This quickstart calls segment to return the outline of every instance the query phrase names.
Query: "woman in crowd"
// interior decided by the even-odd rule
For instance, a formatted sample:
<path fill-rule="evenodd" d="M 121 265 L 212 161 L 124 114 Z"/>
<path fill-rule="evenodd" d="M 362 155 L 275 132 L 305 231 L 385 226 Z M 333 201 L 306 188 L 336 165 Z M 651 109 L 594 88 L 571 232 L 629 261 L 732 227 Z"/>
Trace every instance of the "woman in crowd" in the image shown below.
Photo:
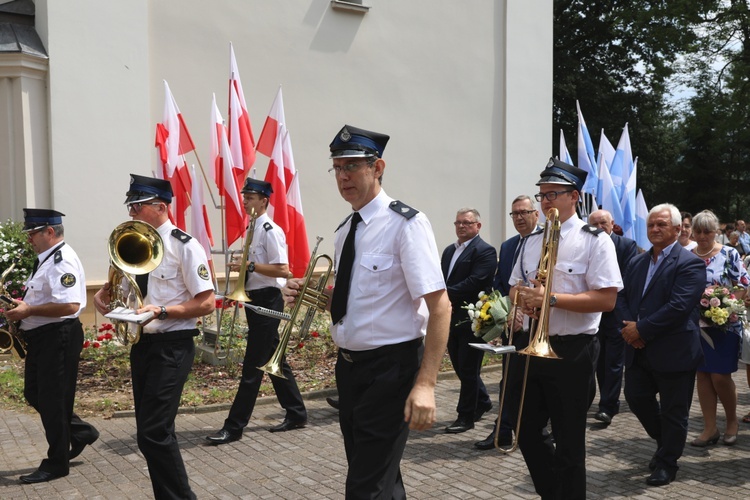
<path fill-rule="evenodd" d="M 692 250 L 698 244 L 691 238 L 692 234 L 692 215 L 688 212 L 681 212 L 682 223 L 681 227 L 681 231 L 678 240 L 681 245 L 688 250 Z"/>
<path fill-rule="evenodd" d="M 736 443 L 739 426 L 737 415 L 737 394 L 732 375 L 737 370 L 742 328 L 741 321 L 728 321 L 723 327 L 707 326 L 701 323 L 701 342 L 705 358 L 697 373 L 697 390 L 704 422 L 703 432 L 689 444 L 693 446 L 702 447 L 717 443 L 721 435 L 717 423 L 717 402 L 721 401 L 726 417 L 726 426 L 723 439 L 724 445 L 732 445 Z M 742 299 L 750 282 L 750 278 L 737 251 L 714 241 L 719 227 L 719 221 L 711 211 L 702 211 L 693 218 L 692 229 L 697 245 L 692 251 L 706 262 L 706 286 L 721 285 L 731 290 L 738 287 L 734 292 L 737 299 Z"/>

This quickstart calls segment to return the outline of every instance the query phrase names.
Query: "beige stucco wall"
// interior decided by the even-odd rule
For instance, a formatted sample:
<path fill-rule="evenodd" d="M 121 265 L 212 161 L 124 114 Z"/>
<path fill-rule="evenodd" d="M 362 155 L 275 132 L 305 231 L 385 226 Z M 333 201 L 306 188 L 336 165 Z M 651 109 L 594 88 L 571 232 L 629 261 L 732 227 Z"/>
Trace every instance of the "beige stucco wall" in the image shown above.
<path fill-rule="evenodd" d="M 425 212 L 432 222 L 440 250 L 454 239 L 452 221 L 457 208 L 468 205 L 478 208 L 484 217 L 483 236 L 497 246 L 514 232 L 507 215 L 511 199 L 521 193 L 533 193 L 535 180 L 550 154 L 552 94 L 552 0 L 409 0 L 372 0 L 369 13 L 358 14 L 333 10 L 329 0 L 289 0 L 274 2 L 239 0 L 68 0 L 64 2 L 37 0 L 37 28 L 49 53 L 48 100 L 46 110 L 49 129 L 46 147 L 41 150 L 47 158 L 48 180 L 35 179 L 49 195 L 50 206 L 66 213 L 66 240 L 79 252 L 92 287 L 105 278 L 107 269 L 106 239 L 113 228 L 128 217 L 122 203 L 130 172 L 149 175 L 155 165 L 154 126 L 162 118 L 163 80 L 167 80 L 196 143 L 202 166 L 209 168 L 209 119 L 212 92 L 226 118 L 229 42 L 234 44 L 256 139 L 280 84 L 283 88 L 287 125 L 291 134 L 310 240 L 323 235 L 322 251 L 332 252 L 332 232 L 349 211 L 326 171 L 329 165 L 327 146 L 344 122 L 392 135 L 384 157 L 387 164 L 384 187 L 389 194 Z M 210 209 L 215 235 L 220 248 L 219 210 Z M 264 177 L 269 159 L 258 154 L 257 177 Z M 197 164 L 197 157 L 190 155 L 187 162 Z"/>

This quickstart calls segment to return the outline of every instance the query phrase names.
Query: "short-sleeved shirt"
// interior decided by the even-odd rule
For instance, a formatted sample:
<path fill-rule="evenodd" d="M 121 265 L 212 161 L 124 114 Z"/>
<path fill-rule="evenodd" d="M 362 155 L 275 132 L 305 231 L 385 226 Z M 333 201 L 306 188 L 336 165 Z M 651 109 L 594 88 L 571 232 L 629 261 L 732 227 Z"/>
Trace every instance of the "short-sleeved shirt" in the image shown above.
<path fill-rule="evenodd" d="M 58 243 L 46 251 L 38 255 L 40 264 L 35 274 L 27 280 L 26 285 L 27 290 L 23 301 L 32 306 L 54 303 L 59 304 L 79 303 L 79 307 L 76 313 L 59 318 L 36 316 L 30 316 L 21 321 L 21 329 L 28 330 L 48 324 L 59 322 L 63 319 L 79 317 L 86 305 L 86 289 L 84 269 L 76 253 L 70 245 Z"/>
<path fill-rule="evenodd" d="M 271 220 L 266 212 L 256 219 L 253 237 L 248 255 L 248 261 L 264 264 L 288 264 L 287 247 L 284 232 L 280 227 Z M 245 290 L 255 290 L 270 287 L 282 288 L 286 284 L 286 279 L 269 277 L 258 273 L 248 273 L 246 279 Z"/>
<path fill-rule="evenodd" d="M 596 234 L 584 229 L 585 224 L 577 215 L 573 215 L 561 225 L 557 259 L 552 278 L 552 293 L 563 293 L 576 294 L 591 290 L 610 288 L 622 289 L 623 284 L 612 239 L 604 232 Z M 550 309 L 549 335 L 596 334 L 601 318 L 601 312 L 591 313 L 581 313 L 555 308 Z M 525 276 L 536 278 L 542 248 L 543 232 L 528 236 L 512 274 L 510 282 L 511 287 Z"/>
<path fill-rule="evenodd" d="M 377 197 L 359 211 L 362 219 L 355 232 L 355 253 L 346 315 L 339 323 L 332 325 L 331 333 L 334 341 L 339 347 L 356 351 L 367 350 L 416 339 L 425 336 L 428 312 L 423 296 L 445 288 L 438 251 L 431 225 L 424 214 L 418 213 L 409 219 L 389 207 L 393 201 L 382 189 Z M 334 243 L 336 270 L 340 261 L 343 244 L 349 231 L 351 216 L 337 230 Z"/>
<path fill-rule="evenodd" d="M 168 220 L 157 229 L 164 243 L 164 252 L 162 260 L 158 267 L 149 274 L 147 295 L 144 299 L 144 305 L 149 304 L 160 306 L 176 305 L 187 301 L 208 290 L 213 290 L 206 254 L 204 249 L 196 239 L 192 238 L 187 241 L 183 241 L 172 235 L 173 230 L 178 229 Z M 155 319 L 144 326 L 144 333 L 152 333 L 192 329 L 196 327 L 196 318 L 173 319 L 168 317 L 165 321 Z"/>

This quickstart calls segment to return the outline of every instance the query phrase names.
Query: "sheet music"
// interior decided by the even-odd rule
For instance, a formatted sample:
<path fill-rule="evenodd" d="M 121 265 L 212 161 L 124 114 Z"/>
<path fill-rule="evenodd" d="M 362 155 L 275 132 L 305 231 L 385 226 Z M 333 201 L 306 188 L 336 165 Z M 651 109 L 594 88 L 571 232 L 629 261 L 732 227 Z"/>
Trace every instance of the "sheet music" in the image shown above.
<path fill-rule="evenodd" d="M 141 324 L 155 317 L 155 312 L 149 311 L 137 315 L 135 310 L 124 307 L 117 307 L 104 316 L 113 320 L 124 321 L 137 324 Z"/>
<path fill-rule="evenodd" d="M 483 351 L 488 352 L 495 354 L 499 354 L 514 353 L 516 350 L 515 346 L 499 345 L 495 346 L 487 343 L 469 343 L 469 346 Z"/>

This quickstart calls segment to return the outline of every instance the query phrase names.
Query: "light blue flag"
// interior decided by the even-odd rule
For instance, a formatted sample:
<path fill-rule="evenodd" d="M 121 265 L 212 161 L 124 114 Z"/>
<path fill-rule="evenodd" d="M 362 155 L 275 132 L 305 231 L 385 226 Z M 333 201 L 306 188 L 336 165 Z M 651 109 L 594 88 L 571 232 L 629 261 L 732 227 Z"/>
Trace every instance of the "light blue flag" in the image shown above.
<path fill-rule="evenodd" d="M 597 161 L 598 166 L 603 159 L 607 169 L 611 165 L 615 154 L 615 149 L 604 133 L 604 129 L 602 129 L 600 139 Z M 600 178 L 598 182 L 597 191 L 596 195 L 597 199 L 602 199 L 602 193 L 601 189 L 602 183 Z"/>
<path fill-rule="evenodd" d="M 636 211 L 635 234 L 635 240 L 638 246 L 644 250 L 650 249 L 652 245 L 648 239 L 647 232 L 648 209 L 643 196 L 642 190 L 639 189 L 636 198 Z"/>
<path fill-rule="evenodd" d="M 578 140 L 577 144 L 578 156 L 578 168 L 585 170 L 588 174 L 582 189 L 583 193 L 588 193 L 596 195 L 598 184 L 598 175 L 593 146 L 584 118 L 580 109 L 580 105 L 576 102 L 578 117 Z"/>
<path fill-rule="evenodd" d="M 559 149 L 559 155 L 558 159 L 567 163 L 571 165 L 574 165 L 572 158 L 568 150 L 565 139 L 563 130 L 561 128 L 560 132 Z"/>
<path fill-rule="evenodd" d="M 622 228 L 625 237 L 635 240 L 636 201 L 636 175 L 637 159 L 636 159 L 632 168 L 628 179 L 625 184 L 624 193 L 621 199 L 621 204 L 623 215 L 623 221 Z"/>
<path fill-rule="evenodd" d="M 598 200 L 600 202 L 603 209 L 609 211 L 613 218 L 615 223 L 622 226 L 623 216 L 619 197 L 614 186 L 609 172 L 604 163 L 602 158 L 599 165 L 599 175 L 602 179 L 602 198 Z"/>
<path fill-rule="evenodd" d="M 612 180 L 620 198 L 623 196 L 625 184 L 628 180 L 629 174 L 632 169 L 632 162 L 633 162 L 627 123 L 626 123 L 617 146 L 614 158 L 610 166 L 610 172 Z"/>

